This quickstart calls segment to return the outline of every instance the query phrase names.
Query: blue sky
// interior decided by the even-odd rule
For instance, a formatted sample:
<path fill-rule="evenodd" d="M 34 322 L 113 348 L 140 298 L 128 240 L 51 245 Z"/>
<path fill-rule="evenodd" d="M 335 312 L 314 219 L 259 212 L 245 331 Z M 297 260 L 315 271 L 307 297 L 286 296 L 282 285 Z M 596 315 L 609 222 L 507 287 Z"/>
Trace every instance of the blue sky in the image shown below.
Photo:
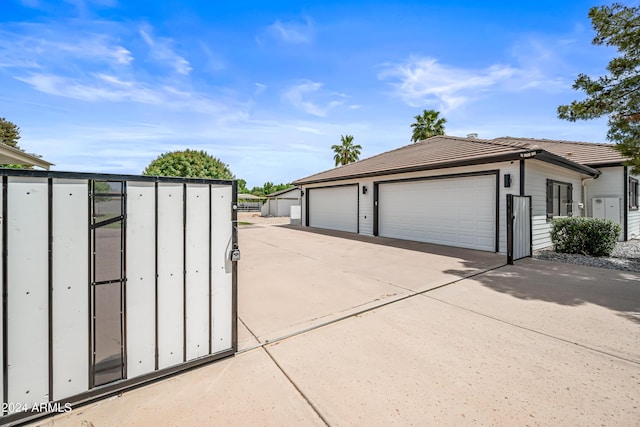
<path fill-rule="evenodd" d="M 362 158 L 410 143 L 412 118 L 424 109 L 437 108 L 447 120 L 446 134 L 462 136 L 475 131 L 482 138 L 513 136 L 605 142 L 606 120 L 571 123 L 556 119 L 556 107 L 582 96 L 570 88 L 578 73 L 602 75 L 615 50 L 590 45 L 593 34 L 587 15 L 591 3 L 579 0 L 521 2 L 507 1 L 398 1 L 394 2 L 320 1 L 245 1 L 229 2 L 178 0 L 4 0 L 0 17 L 0 115 L 21 126 L 21 147 L 56 164 L 55 170 L 86 171 L 139 174 L 147 164 L 163 152 L 189 148 L 202 149 L 228 163 L 237 177 L 246 179 L 250 188 L 268 181 L 286 182 L 334 167 L 331 145 L 339 142 L 340 134 L 352 134 L 363 147 Z"/>

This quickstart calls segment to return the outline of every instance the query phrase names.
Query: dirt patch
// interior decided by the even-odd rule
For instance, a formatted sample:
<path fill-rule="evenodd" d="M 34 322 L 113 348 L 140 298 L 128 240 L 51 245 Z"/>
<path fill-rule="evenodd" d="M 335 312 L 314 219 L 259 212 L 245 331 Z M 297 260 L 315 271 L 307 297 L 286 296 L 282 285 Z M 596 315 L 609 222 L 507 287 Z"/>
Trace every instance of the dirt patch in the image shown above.
<path fill-rule="evenodd" d="M 238 221 L 240 226 L 263 225 L 281 225 L 290 223 L 290 217 L 264 217 L 259 214 L 261 213 L 253 212 L 238 212 Z"/>

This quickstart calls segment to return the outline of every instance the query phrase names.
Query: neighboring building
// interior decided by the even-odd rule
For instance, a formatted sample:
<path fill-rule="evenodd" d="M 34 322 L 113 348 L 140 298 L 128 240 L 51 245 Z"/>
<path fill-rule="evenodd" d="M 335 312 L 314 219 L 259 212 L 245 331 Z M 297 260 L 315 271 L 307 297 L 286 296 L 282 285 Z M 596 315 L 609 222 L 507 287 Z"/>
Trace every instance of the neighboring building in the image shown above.
<path fill-rule="evenodd" d="M 4 144 L 0 144 L 0 165 L 5 164 L 17 164 L 27 166 L 33 166 L 47 170 L 54 164 L 52 164 L 36 156 L 24 152 L 16 148 Z"/>
<path fill-rule="evenodd" d="M 243 212 L 260 212 L 263 205 L 263 198 L 250 194 L 244 194 L 242 193 L 237 195 L 238 203 L 238 211 Z"/>
<path fill-rule="evenodd" d="M 622 226 L 621 241 L 640 237 L 640 212 L 638 208 L 638 176 L 630 174 L 622 156 L 609 144 L 603 144 L 503 137 L 490 140 L 444 136 L 438 136 L 298 180 L 293 183 L 302 189 L 302 224 L 308 226 L 505 253 L 506 249 L 506 194 L 532 196 L 532 216 L 531 245 L 534 250 L 552 245 L 549 234 L 550 219 L 561 216 L 593 216 L 611 219 Z"/>
<path fill-rule="evenodd" d="M 267 195 L 267 201 L 265 201 L 261 209 L 261 216 L 286 217 L 290 216 L 291 206 L 300 206 L 301 194 L 300 188 L 293 187 L 275 192 Z"/>

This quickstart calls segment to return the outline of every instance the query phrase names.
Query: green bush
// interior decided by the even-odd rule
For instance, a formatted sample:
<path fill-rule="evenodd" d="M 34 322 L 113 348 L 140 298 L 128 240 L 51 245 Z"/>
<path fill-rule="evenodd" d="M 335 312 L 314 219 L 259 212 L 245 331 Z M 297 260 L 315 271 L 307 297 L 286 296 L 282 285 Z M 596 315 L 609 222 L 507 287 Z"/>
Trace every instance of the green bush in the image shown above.
<path fill-rule="evenodd" d="M 554 246 L 554 250 L 559 253 L 580 254 L 595 256 L 609 256 L 615 247 L 618 236 L 621 231 L 620 225 L 608 220 L 594 218 L 576 217 L 570 217 L 566 218 L 559 218 L 552 220 L 551 235 L 551 239 Z"/>

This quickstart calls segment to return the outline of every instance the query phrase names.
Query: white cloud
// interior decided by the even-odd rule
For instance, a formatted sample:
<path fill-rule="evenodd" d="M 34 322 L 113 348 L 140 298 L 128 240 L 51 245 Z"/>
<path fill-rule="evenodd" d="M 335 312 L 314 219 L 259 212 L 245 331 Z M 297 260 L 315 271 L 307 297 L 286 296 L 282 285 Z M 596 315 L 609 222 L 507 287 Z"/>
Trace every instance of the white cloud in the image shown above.
<path fill-rule="evenodd" d="M 284 22 L 277 20 L 266 28 L 266 33 L 286 43 L 299 44 L 308 43 L 312 41 L 314 34 L 314 26 L 312 20 L 308 17 L 304 17 L 304 22 Z"/>
<path fill-rule="evenodd" d="M 288 101 L 294 106 L 309 114 L 319 117 L 325 117 L 330 110 L 335 108 L 344 104 L 343 100 L 333 100 L 329 98 L 336 95 L 321 93 L 322 83 L 310 81 L 304 81 L 293 86 L 286 91 L 283 96 Z M 324 99 L 321 101 L 313 101 L 308 98 L 315 96 Z"/>
<path fill-rule="evenodd" d="M 494 65 L 482 70 L 472 70 L 439 64 L 435 58 L 411 56 L 405 64 L 388 65 L 385 70 L 377 76 L 382 80 L 396 80 L 392 84 L 396 93 L 404 102 L 413 107 L 420 107 L 426 105 L 434 105 L 445 112 L 455 109 L 466 103 L 480 92 L 492 87 L 514 76 L 519 71 L 509 66 L 501 65 Z"/>
<path fill-rule="evenodd" d="M 152 35 L 152 28 L 148 25 L 144 25 L 139 30 L 140 35 L 148 46 L 149 46 L 152 58 L 164 63 L 168 63 L 178 74 L 187 75 L 191 72 L 192 68 L 188 60 L 176 53 L 173 49 L 173 40 L 169 38 L 165 38 L 161 37 L 155 38 Z"/>
<path fill-rule="evenodd" d="M 256 88 L 254 94 L 255 96 L 259 95 L 264 92 L 267 88 L 267 85 L 257 82 L 255 84 Z"/>
<path fill-rule="evenodd" d="M 103 64 L 109 66 L 125 66 L 131 64 L 134 60 L 133 54 L 114 37 L 89 32 L 67 33 L 55 28 L 49 28 L 40 24 L 26 24 L 19 26 L 16 31 L 0 31 L 0 67 L 15 68 L 65 67 L 70 63 L 75 63 L 79 61 L 86 61 Z"/>
<path fill-rule="evenodd" d="M 516 60 L 521 71 L 518 77 L 511 82 L 511 88 L 516 90 L 537 89 L 551 92 L 570 89 L 572 82 L 578 71 L 573 69 L 572 62 L 570 56 L 580 49 L 572 37 L 553 39 L 542 36 L 526 35 L 513 43 L 509 53 Z"/>
<path fill-rule="evenodd" d="M 305 126 L 296 126 L 295 129 L 301 132 L 309 133 L 317 135 L 324 135 L 325 133 L 321 130 L 316 128 Z"/>
<path fill-rule="evenodd" d="M 148 105 L 172 111 L 186 111 L 209 115 L 215 115 L 217 122 L 243 120 L 246 116 L 246 106 L 230 99 L 213 98 L 200 93 L 181 89 L 168 85 L 149 84 L 133 79 L 124 79 L 117 76 L 104 73 L 96 73 L 74 78 L 47 73 L 32 72 L 24 76 L 18 76 L 16 79 L 32 86 L 35 90 L 49 95 L 89 102 L 131 102 Z"/>

